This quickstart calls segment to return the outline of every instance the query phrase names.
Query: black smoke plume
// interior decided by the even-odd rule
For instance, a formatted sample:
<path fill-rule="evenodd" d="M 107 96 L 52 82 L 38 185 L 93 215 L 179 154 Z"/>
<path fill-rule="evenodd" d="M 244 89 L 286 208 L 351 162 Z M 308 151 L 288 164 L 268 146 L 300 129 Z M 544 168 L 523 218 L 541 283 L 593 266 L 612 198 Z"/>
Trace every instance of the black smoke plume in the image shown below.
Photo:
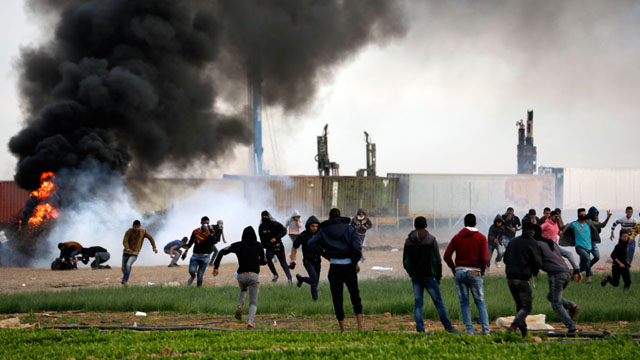
<path fill-rule="evenodd" d="M 216 112 L 214 106 L 218 100 L 228 100 L 237 105 L 247 102 L 221 98 L 218 87 L 246 87 L 248 74 L 261 79 L 264 102 L 268 106 L 278 106 L 289 112 L 302 111 L 312 100 L 318 84 L 331 68 L 346 59 L 369 42 L 381 40 L 404 33 L 401 11 L 395 2 L 386 0 L 344 1 L 286 0 L 282 1 L 236 0 L 200 1 L 151 0 L 40 0 L 27 3 L 32 10 L 60 12 L 51 40 L 41 46 L 23 50 L 20 65 L 20 90 L 27 115 L 26 126 L 10 140 L 9 148 L 18 158 L 15 180 L 22 188 L 37 189 L 41 172 L 78 168 L 87 160 L 96 161 L 121 174 L 140 177 L 164 164 L 170 164 L 179 169 L 200 161 L 214 162 L 236 146 L 250 143 L 251 133 L 242 105 L 231 115 Z"/>

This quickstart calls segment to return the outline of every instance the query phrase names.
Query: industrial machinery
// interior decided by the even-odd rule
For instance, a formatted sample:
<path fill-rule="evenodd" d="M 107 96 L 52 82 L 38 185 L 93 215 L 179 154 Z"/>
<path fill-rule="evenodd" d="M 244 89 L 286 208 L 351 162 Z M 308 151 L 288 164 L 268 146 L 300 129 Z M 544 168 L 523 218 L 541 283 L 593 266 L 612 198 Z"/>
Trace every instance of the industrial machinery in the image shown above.
<path fill-rule="evenodd" d="M 339 176 L 339 164 L 334 162 L 330 162 L 329 158 L 328 147 L 328 124 L 326 124 L 323 131 L 323 135 L 317 137 L 317 146 L 318 152 L 315 158 L 315 161 L 318 162 L 318 166 L 319 176 Z"/>
<path fill-rule="evenodd" d="M 371 142 L 371 139 L 368 133 L 365 130 L 366 152 L 366 169 L 361 169 L 356 172 L 356 176 L 365 176 L 365 172 L 367 177 L 376 177 L 376 144 Z"/>
<path fill-rule="evenodd" d="M 526 136 L 525 133 L 525 125 L 522 119 L 515 124 L 518 126 L 518 134 L 517 157 L 518 166 L 517 173 L 520 174 L 534 174 L 536 171 L 536 165 L 537 151 L 534 145 L 533 132 L 533 110 L 527 110 Z"/>

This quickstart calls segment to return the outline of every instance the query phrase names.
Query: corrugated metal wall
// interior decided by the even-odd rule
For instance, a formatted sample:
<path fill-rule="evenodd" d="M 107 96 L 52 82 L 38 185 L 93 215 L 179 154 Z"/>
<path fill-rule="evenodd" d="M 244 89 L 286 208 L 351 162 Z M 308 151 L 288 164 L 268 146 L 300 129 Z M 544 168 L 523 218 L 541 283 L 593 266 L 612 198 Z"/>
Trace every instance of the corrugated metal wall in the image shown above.
<path fill-rule="evenodd" d="M 574 168 L 564 168 L 564 183 L 563 208 L 569 210 L 575 210 L 582 207 L 587 208 L 594 205 L 600 209 L 608 209 L 623 212 L 626 206 L 640 207 L 640 169 L 628 168 L 608 168 L 596 169 Z"/>
<path fill-rule="evenodd" d="M 20 188 L 12 181 L 0 181 L 0 223 L 11 223 L 16 221 L 18 217 L 22 215 L 23 208 L 29 196 L 28 192 Z"/>
<path fill-rule="evenodd" d="M 368 215 L 372 217 L 390 217 L 396 215 L 396 209 L 398 194 L 398 178 L 362 177 L 323 177 L 323 200 L 325 212 L 334 207 L 339 208 L 344 216 L 355 216 L 358 208 L 363 208 Z"/>

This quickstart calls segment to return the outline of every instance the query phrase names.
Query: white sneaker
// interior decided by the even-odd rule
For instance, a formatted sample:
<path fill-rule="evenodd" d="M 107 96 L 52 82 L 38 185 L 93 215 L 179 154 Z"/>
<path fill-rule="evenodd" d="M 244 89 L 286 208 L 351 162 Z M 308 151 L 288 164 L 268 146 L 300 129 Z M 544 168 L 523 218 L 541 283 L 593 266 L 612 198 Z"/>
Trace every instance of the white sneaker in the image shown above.
<path fill-rule="evenodd" d="M 500 263 L 496 264 L 497 269 L 498 268 L 502 267 L 501 266 Z"/>

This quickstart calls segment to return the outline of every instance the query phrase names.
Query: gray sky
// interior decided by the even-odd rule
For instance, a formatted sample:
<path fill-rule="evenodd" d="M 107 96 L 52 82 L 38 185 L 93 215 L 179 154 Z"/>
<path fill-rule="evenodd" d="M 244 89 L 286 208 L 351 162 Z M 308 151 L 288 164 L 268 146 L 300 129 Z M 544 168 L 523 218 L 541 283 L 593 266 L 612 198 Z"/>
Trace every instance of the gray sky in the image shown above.
<path fill-rule="evenodd" d="M 638 167 L 633 146 L 640 129 L 639 115 L 640 71 L 640 2 L 632 1 L 460 1 L 407 2 L 409 31 L 405 37 L 380 45 L 371 45 L 339 67 L 324 81 L 320 92 L 309 112 L 295 117 L 284 117 L 277 108 L 264 111 L 265 167 L 278 174 L 316 174 L 316 136 L 320 134 L 325 123 L 329 124 L 330 159 L 341 164 L 341 175 L 352 175 L 365 164 L 364 130 L 368 131 L 377 145 L 378 174 L 390 172 L 430 173 L 514 173 L 516 169 L 516 121 L 526 117 L 526 109 L 534 109 L 534 132 L 539 165 L 563 167 Z M 17 75 L 13 67 L 22 45 L 37 42 L 39 29 L 26 18 L 21 0 L 3 3 L 0 49 L 0 143 L 4 144 L 0 154 L 0 180 L 12 179 L 15 160 L 7 151 L 6 143 L 20 128 L 21 115 L 16 88 Z M 236 173 L 246 171 L 247 149 L 237 149 L 235 159 L 230 159 L 216 173 Z M 201 176 L 195 171 L 183 176 Z"/>

